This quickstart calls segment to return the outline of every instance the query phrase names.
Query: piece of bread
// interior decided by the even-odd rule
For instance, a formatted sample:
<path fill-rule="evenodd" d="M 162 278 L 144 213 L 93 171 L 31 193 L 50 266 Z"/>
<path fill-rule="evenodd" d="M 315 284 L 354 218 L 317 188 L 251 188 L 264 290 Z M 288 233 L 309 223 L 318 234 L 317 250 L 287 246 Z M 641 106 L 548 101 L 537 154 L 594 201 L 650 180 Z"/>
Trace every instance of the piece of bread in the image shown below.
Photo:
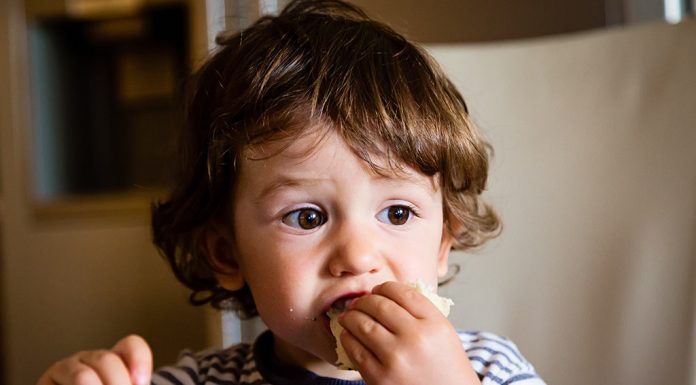
<path fill-rule="evenodd" d="M 327 313 L 330 319 L 330 327 L 337 344 L 336 353 L 338 358 L 336 364 L 339 369 L 348 370 L 355 370 L 353 364 L 347 355 L 340 340 L 340 336 L 344 328 L 338 323 L 338 317 L 341 313 L 340 311 L 333 309 Z M 431 288 L 420 280 L 415 283 L 408 284 L 413 287 L 431 301 L 443 315 L 448 316 L 450 311 L 450 306 L 455 305 L 451 299 L 439 296 L 435 292 L 433 288 Z"/>

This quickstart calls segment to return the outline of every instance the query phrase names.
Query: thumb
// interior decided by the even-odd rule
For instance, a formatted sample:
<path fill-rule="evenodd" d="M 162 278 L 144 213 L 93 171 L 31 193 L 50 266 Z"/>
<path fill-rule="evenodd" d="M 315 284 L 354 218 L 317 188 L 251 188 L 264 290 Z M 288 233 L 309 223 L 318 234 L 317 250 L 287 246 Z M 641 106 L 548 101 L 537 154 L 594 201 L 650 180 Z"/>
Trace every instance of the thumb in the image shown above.
<path fill-rule="evenodd" d="M 136 385 L 149 385 L 152 372 L 152 352 L 146 341 L 142 337 L 135 335 L 130 335 L 118 341 L 111 350 L 120 356 L 128 369 L 132 383 Z"/>

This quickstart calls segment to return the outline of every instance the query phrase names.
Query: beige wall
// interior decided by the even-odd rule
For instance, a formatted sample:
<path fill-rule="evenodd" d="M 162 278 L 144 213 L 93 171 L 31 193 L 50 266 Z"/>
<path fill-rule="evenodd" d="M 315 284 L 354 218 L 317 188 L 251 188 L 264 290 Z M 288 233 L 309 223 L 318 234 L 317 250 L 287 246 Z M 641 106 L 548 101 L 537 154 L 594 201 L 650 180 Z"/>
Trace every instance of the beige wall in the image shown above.
<path fill-rule="evenodd" d="M 693 101 L 696 96 L 696 20 L 674 25 L 659 23 L 546 39 L 502 44 L 431 46 L 431 51 L 467 99 L 473 119 L 483 130 L 495 149 L 486 196 L 500 212 L 504 223 L 503 234 L 478 253 L 456 254 L 452 259 L 462 265 L 462 273 L 443 292 L 456 301 L 450 318 L 457 327 L 490 330 L 511 337 L 550 384 L 696 384 L 696 151 L 696 110 Z"/>

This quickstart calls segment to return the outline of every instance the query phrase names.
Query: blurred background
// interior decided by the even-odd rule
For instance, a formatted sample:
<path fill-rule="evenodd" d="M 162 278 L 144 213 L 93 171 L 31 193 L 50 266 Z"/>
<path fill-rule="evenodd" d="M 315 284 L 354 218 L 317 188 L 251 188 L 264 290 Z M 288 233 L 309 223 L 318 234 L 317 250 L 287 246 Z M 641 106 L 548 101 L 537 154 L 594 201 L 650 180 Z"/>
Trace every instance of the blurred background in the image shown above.
<path fill-rule="evenodd" d="M 469 0 L 353 0 L 367 12 L 429 48 L 459 86 L 497 152 L 492 171 L 490 197 L 502 211 L 507 233 L 480 254 L 454 256 L 464 269 L 457 284 L 444 289 L 459 304 L 453 318 L 458 327 L 479 327 L 512 337 L 549 383 L 582 384 L 591 382 L 696 384 L 695 328 L 696 224 L 696 159 L 688 154 L 696 150 L 693 71 L 695 43 L 692 1 L 654 0 L 473 1 Z M 228 340 L 252 338 L 253 330 L 233 322 L 222 328 L 218 313 L 188 306 L 187 296 L 150 243 L 149 205 L 169 187 L 173 131 L 181 119 L 181 93 L 186 75 L 206 58 L 217 32 L 242 28 L 264 13 L 278 12 L 287 0 L 1 0 L 0 9 L 0 179 L 0 384 L 32 384 L 53 361 L 79 350 L 107 347 L 130 332 L 143 335 L 153 346 L 156 366 L 172 362 L 181 348 L 199 349 Z M 563 179 L 574 170 L 567 162 L 595 157 L 616 164 L 613 150 L 619 147 L 657 153 L 648 164 L 630 157 L 623 161 L 644 170 L 663 165 L 679 175 L 665 183 L 672 195 L 648 194 L 674 228 L 655 226 L 649 233 L 671 253 L 634 270 L 635 254 L 618 250 L 592 250 L 575 257 L 587 240 L 570 236 L 577 226 L 597 230 L 596 223 L 565 222 L 568 233 L 538 231 L 541 227 L 560 229 L 553 221 L 572 205 L 602 218 L 638 209 L 644 200 L 624 208 L 620 194 L 609 197 L 620 212 L 552 200 L 578 192 L 578 186 Z M 611 113 L 613 102 L 622 117 L 649 116 L 663 104 L 644 98 L 651 96 L 663 101 L 676 131 L 663 126 L 665 120 L 620 123 L 638 129 L 619 131 L 600 147 L 600 136 L 618 125 L 597 120 L 598 112 Z M 559 106 L 564 98 L 569 100 L 598 74 L 609 79 L 622 78 L 615 87 L 598 83 L 585 100 L 594 100 L 588 111 Z M 521 170 L 512 168 L 563 142 L 569 151 L 539 161 L 543 165 L 555 162 L 562 169 Z M 625 283 L 623 266 L 632 266 L 631 285 L 619 289 L 640 293 L 640 298 L 605 296 L 615 291 L 614 283 Z M 548 235 L 571 240 L 553 249 L 537 250 L 524 242 L 544 243 Z M 626 169 L 617 166 L 594 182 L 598 185 L 620 179 Z M 618 191 L 631 195 L 647 176 L 638 173 Z M 534 131 L 539 122 L 563 125 L 564 130 Z M 606 275 L 602 282 L 578 279 L 577 273 Z M 582 184 L 580 200 L 596 195 L 594 189 Z M 551 206 L 555 211 L 542 218 L 537 206 Z M 545 122 L 550 107 L 561 119 Z M 574 154 L 579 143 L 595 152 Z M 521 200 L 519 186 L 532 186 L 527 193 Z M 635 136 L 653 128 L 654 137 Z M 647 177 L 665 176 L 659 167 Z M 626 135 L 641 143 L 628 147 Z M 567 81 L 577 88 L 553 87 Z M 601 220 L 624 229 L 631 225 Z M 658 52 L 663 61 L 651 59 L 650 52 Z M 556 143 L 540 140 L 558 134 Z M 633 317 L 648 320 L 634 327 Z M 524 171 L 536 175 L 536 180 L 523 177 Z M 621 242 L 637 247 L 630 236 Z M 502 267 L 508 275 L 492 277 Z M 577 294 L 584 287 L 595 296 Z M 531 287 L 528 298 L 519 291 Z M 590 261 L 585 268 L 577 258 Z M 476 315 L 466 314 L 477 305 Z"/>

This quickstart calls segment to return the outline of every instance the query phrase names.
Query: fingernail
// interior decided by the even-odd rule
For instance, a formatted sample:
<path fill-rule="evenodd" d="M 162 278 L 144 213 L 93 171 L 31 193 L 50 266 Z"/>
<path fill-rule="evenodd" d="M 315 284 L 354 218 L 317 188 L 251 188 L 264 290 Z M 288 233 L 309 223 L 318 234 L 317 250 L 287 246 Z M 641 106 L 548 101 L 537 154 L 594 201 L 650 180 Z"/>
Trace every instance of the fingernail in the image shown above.
<path fill-rule="evenodd" d="M 134 373 L 134 382 L 138 385 L 148 385 L 150 381 L 150 376 L 148 372 L 144 371 L 138 371 Z"/>

